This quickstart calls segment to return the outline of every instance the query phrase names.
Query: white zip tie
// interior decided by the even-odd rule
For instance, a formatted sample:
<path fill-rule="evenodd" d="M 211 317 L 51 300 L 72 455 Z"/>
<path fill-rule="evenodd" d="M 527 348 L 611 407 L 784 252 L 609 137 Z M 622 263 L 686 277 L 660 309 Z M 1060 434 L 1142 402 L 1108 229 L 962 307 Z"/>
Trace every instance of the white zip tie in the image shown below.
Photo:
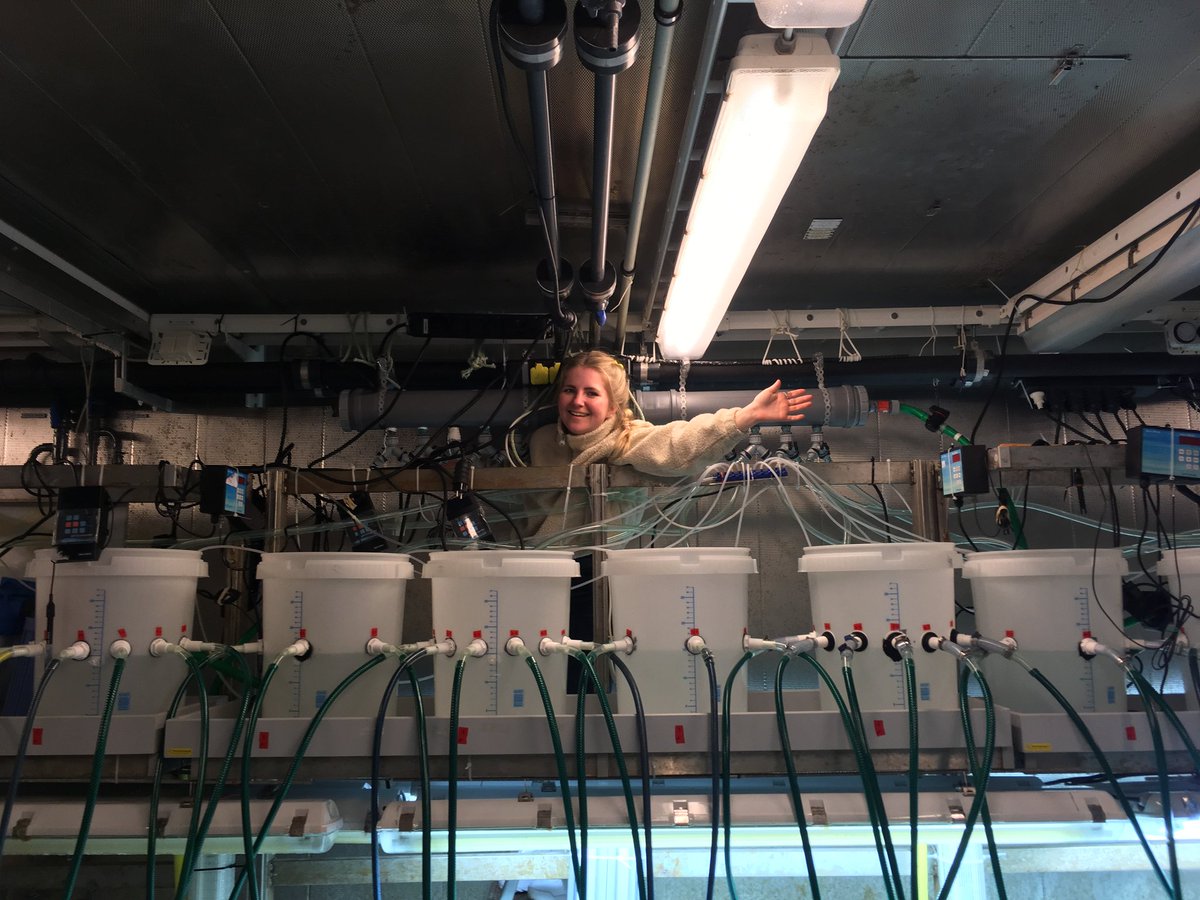
<path fill-rule="evenodd" d="M 572 486 L 574 464 L 570 463 L 568 467 L 568 481 L 566 491 L 564 495 L 563 511 L 562 512 L 565 525 Z"/>

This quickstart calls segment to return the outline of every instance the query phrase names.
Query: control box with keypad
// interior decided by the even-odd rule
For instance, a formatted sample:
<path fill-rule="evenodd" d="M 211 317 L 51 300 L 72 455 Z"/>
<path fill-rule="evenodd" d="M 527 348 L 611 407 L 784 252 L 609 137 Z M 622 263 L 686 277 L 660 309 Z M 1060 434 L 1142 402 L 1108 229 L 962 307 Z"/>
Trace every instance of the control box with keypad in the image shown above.
<path fill-rule="evenodd" d="M 1129 430 L 1126 452 L 1126 474 L 1130 477 L 1145 477 L 1152 481 L 1200 482 L 1200 431 L 1154 426 L 1139 426 Z"/>

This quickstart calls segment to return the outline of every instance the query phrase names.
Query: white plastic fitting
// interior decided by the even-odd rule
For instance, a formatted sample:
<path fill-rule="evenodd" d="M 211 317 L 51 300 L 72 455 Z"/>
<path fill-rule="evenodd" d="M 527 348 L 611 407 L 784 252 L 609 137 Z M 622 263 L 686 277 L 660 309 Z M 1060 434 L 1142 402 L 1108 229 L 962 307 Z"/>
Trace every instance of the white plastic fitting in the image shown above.
<path fill-rule="evenodd" d="M 842 645 L 839 648 L 843 655 L 861 652 L 865 647 L 865 643 L 860 635 L 855 633 L 851 633 L 844 636 Z"/>
<path fill-rule="evenodd" d="M 427 647 L 427 655 L 431 656 L 436 655 L 443 655 L 449 657 L 453 657 L 457 651 L 457 644 L 452 637 L 448 636 L 441 641 L 431 642 Z"/>
<path fill-rule="evenodd" d="M 1126 661 L 1124 657 L 1112 649 L 1090 637 L 1085 637 L 1080 640 L 1079 645 L 1079 650 L 1081 654 L 1088 658 L 1100 655 L 1106 656 L 1112 659 L 1119 665 L 1125 665 Z"/>
<path fill-rule="evenodd" d="M 707 644 L 701 636 L 695 634 L 688 637 L 685 643 L 685 649 L 693 655 L 701 655 L 707 648 Z"/>
<path fill-rule="evenodd" d="M 596 647 L 595 653 L 599 655 L 616 652 L 621 652 L 626 655 L 630 655 L 635 651 L 637 642 L 635 637 L 628 632 L 624 637 L 605 643 L 601 644 Z"/>
<path fill-rule="evenodd" d="M 531 655 L 522 638 L 515 635 L 508 638 L 504 646 L 505 653 L 511 656 L 526 656 Z"/>
<path fill-rule="evenodd" d="M 91 647 L 86 641 L 78 640 L 66 647 L 57 654 L 57 658 L 61 660 L 84 660 L 91 656 Z"/>
<path fill-rule="evenodd" d="M 237 645 L 227 645 L 204 641 L 198 641 L 182 636 L 178 642 L 180 647 L 189 652 L 215 652 L 230 651 L 243 654 L 254 654 L 262 652 L 263 642 L 259 641 Z"/>
<path fill-rule="evenodd" d="M 895 636 L 892 645 L 896 651 L 903 657 L 911 658 L 913 654 L 913 645 L 911 640 L 906 633 L 902 632 L 894 632 Z"/>
<path fill-rule="evenodd" d="M 288 657 L 303 657 L 310 653 L 311 649 L 311 643 L 305 638 L 299 638 L 291 644 L 284 648 L 277 657 L 276 662 Z"/>
<path fill-rule="evenodd" d="M 36 657 L 45 654 L 47 644 L 43 641 L 33 643 L 18 645 L 8 648 L 11 658 Z"/>
<path fill-rule="evenodd" d="M 596 647 L 595 642 L 578 640 L 570 637 L 564 633 L 561 638 L 561 643 L 565 645 L 568 649 L 584 652 L 592 652 Z"/>
<path fill-rule="evenodd" d="M 973 646 L 986 652 L 998 654 L 1008 658 L 1019 649 L 1017 642 L 1011 635 L 998 640 L 976 635 L 973 641 Z"/>
<path fill-rule="evenodd" d="M 474 638 L 464 649 L 464 655 L 477 658 L 480 658 L 487 655 L 489 651 L 488 643 L 481 638 Z"/>
<path fill-rule="evenodd" d="M 564 641 L 556 641 L 546 635 L 539 640 L 538 647 L 538 651 L 541 656 L 547 657 L 554 653 L 569 653 L 571 649 Z"/>
<path fill-rule="evenodd" d="M 775 651 L 785 652 L 789 647 L 784 643 L 768 639 L 753 638 L 747 634 L 743 634 L 742 647 L 744 652 Z"/>
<path fill-rule="evenodd" d="M 128 640 L 123 638 L 120 638 L 112 642 L 109 648 L 109 655 L 115 658 L 124 659 L 128 658 L 132 651 L 132 646 Z"/>
<path fill-rule="evenodd" d="M 962 647 L 942 636 L 931 632 L 927 634 L 926 640 L 929 646 L 934 650 L 941 650 L 959 658 L 965 658 L 966 654 Z"/>
<path fill-rule="evenodd" d="M 371 637 L 365 645 L 365 652 L 370 656 L 382 655 L 396 656 L 411 653 L 422 649 L 438 647 L 438 642 L 431 639 L 408 644 L 402 644 L 398 645 L 385 642 L 377 637 Z"/>
<path fill-rule="evenodd" d="M 149 646 L 149 653 L 152 657 L 159 658 L 171 653 L 186 654 L 188 651 L 179 644 L 173 643 L 160 637 L 154 639 Z"/>

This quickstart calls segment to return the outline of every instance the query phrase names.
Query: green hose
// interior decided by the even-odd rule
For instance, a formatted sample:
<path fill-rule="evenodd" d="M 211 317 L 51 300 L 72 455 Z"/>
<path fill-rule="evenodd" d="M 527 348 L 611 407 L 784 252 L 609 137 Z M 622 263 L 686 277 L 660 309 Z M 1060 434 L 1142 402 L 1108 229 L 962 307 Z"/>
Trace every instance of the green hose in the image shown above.
<path fill-rule="evenodd" d="M 207 762 L 210 733 L 210 714 L 207 690 L 199 664 L 191 653 L 182 655 L 197 686 L 199 697 L 200 737 L 199 753 L 196 765 L 195 795 L 176 894 L 176 898 L 184 898 L 196 863 L 197 847 L 203 840 L 200 830 L 200 820 L 204 805 L 203 800 L 207 769 Z M 236 741 L 231 740 L 230 751 L 236 746 Z M 232 758 L 227 751 L 227 760 Z"/>
<path fill-rule="evenodd" d="M 243 746 L 240 797 L 244 865 L 243 870 L 248 896 L 253 900 L 258 900 L 257 876 L 253 870 L 254 850 L 254 833 L 251 812 L 251 765 L 256 727 L 269 686 L 277 672 L 280 663 L 284 657 L 280 657 L 269 664 L 262 675 L 251 711 L 246 723 Z"/>
<path fill-rule="evenodd" d="M 777 726 L 788 776 L 788 785 L 805 856 L 811 894 L 814 900 L 820 900 L 820 892 L 801 793 L 798 784 L 798 775 L 795 767 L 787 722 L 783 693 L 783 673 L 791 658 L 787 653 L 780 658 L 775 677 L 775 701 Z"/>
<path fill-rule="evenodd" d="M 857 695 L 851 663 L 852 652 L 842 653 L 842 673 L 847 692 L 847 701 L 853 726 L 857 732 L 862 749 L 861 764 L 863 768 L 864 782 L 868 787 L 867 795 L 869 799 L 873 796 L 877 810 L 878 826 L 885 850 L 886 860 L 895 896 L 900 900 L 905 899 L 899 867 L 891 837 L 888 816 L 864 729 L 863 718 Z"/>
<path fill-rule="evenodd" d="M 995 709 L 990 689 L 979 670 L 969 658 L 959 655 L 961 665 L 958 682 L 959 706 L 967 753 L 967 759 L 974 783 L 975 796 L 965 820 L 963 833 L 937 900 L 944 900 L 948 896 L 968 846 L 975 822 L 986 809 L 986 790 L 995 749 Z M 982 693 L 985 712 L 985 741 L 982 763 L 977 757 L 967 689 L 969 677 L 974 677 Z M 985 826 L 988 831 L 989 848 L 998 895 L 1002 900 L 1006 897 L 997 851 L 989 826 Z"/>
<path fill-rule="evenodd" d="M 577 890 L 579 900 L 586 900 L 586 884 L 588 861 L 588 827 L 586 745 L 586 704 L 588 680 L 586 674 L 579 681 L 577 691 L 576 718 L 576 784 L 578 811 L 577 823 L 579 832 L 580 875 Z"/>
<path fill-rule="evenodd" d="M 124 657 L 115 657 L 113 664 L 106 701 L 99 723 L 89 786 L 76 843 L 69 870 L 64 893 L 65 900 L 71 900 L 82 864 L 87 841 L 100 787 L 107 740 L 121 679 L 126 662 Z"/>
<path fill-rule="evenodd" d="M 970 439 L 958 432 L 949 425 L 943 424 L 938 430 L 944 435 L 962 446 L 967 446 L 971 444 Z M 916 407 L 903 403 L 899 403 L 899 411 L 917 418 L 924 423 L 928 423 L 929 413 Z"/>
<path fill-rule="evenodd" d="M 429 754 L 425 715 L 419 680 L 413 668 L 409 666 L 407 672 L 414 697 L 414 714 L 416 719 L 421 787 L 422 829 L 422 900 L 432 900 L 432 790 L 429 765 Z"/>
<path fill-rule="evenodd" d="M 1176 713 L 1157 690 L 1155 689 L 1141 675 L 1143 683 L 1142 691 L 1143 697 L 1149 696 L 1162 712 L 1185 746 L 1190 757 L 1197 776 L 1200 776 L 1200 754 L 1187 729 L 1178 717 Z"/>
<path fill-rule="evenodd" d="M 241 674 L 244 686 L 239 711 L 235 721 L 226 753 L 210 796 L 198 834 L 195 853 L 192 859 L 192 869 L 185 870 L 189 880 L 196 860 L 202 853 L 203 843 L 209 831 L 241 741 L 242 731 L 247 719 L 247 713 L 254 697 L 253 680 L 249 667 L 241 653 L 232 651 L 240 663 Z M 176 896 L 182 899 L 185 895 L 182 876 L 180 880 L 183 887 L 177 889 Z M 207 740 L 203 740 L 203 746 L 207 748 Z"/>
<path fill-rule="evenodd" d="M 1174 896 L 1171 887 L 1141 828 L 1136 815 L 1130 804 L 1107 759 L 1090 731 L 1078 713 L 1052 683 L 1038 670 L 1017 654 L 1013 654 L 1010 658 L 1019 665 L 1045 689 L 1068 716 L 1092 752 L 1113 791 L 1113 795 L 1121 807 L 1132 827 L 1155 874 L 1164 890 L 1170 896 Z"/>
<path fill-rule="evenodd" d="M 730 821 L 731 799 L 731 717 L 732 687 L 739 672 L 755 654 L 747 651 L 732 668 L 725 683 L 722 701 L 722 814 L 724 833 L 724 863 L 727 887 L 731 900 L 738 900 L 732 872 L 731 855 L 731 828 Z"/>
<path fill-rule="evenodd" d="M 845 730 L 857 763 L 863 783 L 864 795 L 875 841 L 881 874 L 888 897 L 894 899 L 886 852 L 878 824 L 880 812 L 875 799 L 878 789 L 878 780 L 868 776 L 868 771 L 873 772 L 873 764 L 847 707 L 833 680 L 817 660 L 807 653 L 802 653 L 797 657 L 810 665 L 827 688 L 838 709 Z"/>
<path fill-rule="evenodd" d="M 286 799 L 305 754 L 321 723 L 343 693 L 360 677 L 383 662 L 387 657 L 381 654 L 369 659 L 341 681 L 328 695 L 324 702 L 312 717 L 286 774 L 277 791 L 270 807 L 248 853 L 230 896 L 238 897 L 250 876 L 255 857 L 268 837 L 275 818 Z M 264 675 L 264 684 L 255 705 L 255 713 L 261 708 L 261 701 L 266 689 L 266 679 Z M 247 743 L 252 744 L 252 731 L 247 734 Z M 247 759 L 250 752 L 247 747 Z"/>
<path fill-rule="evenodd" d="M 460 720 L 461 690 L 468 656 L 464 655 L 456 662 L 450 702 L 448 762 L 447 872 L 446 889 L 447 900 L 456 900 L 456 852 L 458 757 L 458 724 Z"/>
<path fill-rule="evenodd" d="M 908 776 L 910 832 L 910 896 L 917 899 L 919 882 L 918 865 L 919 779 L 920 770 L 919 757 L 919 717 L 918 713 L 915 670 L 911 649 L 902 653 L 902 667 L 904 677 L 909 735 L 909 771 Z"/>
<path fill-rule="evenodd" d="M 1168 769 L 1164 744 L 1160 724 L 1155 710 L 1156 704 L 1148 694 L 1152 690 L 1141 674 L 1127 666 L 1123 666 L 1141 695 L 1152 740 L 1159 781 L 1159 789 L 1173 898 L 1182 898 L 1183 896 L 1174 832 Z"/>
<path fill-rule="evenodd" d="M 637 812 L 626 762 L 609 702 L 594 667 L 591 657 L 581 652 L 575 652 L 571 654 L 579 659 L 583 667 L 585 675 L 595 686 L 598 699 L 607 727 L 625 797 L 633 845 L 637 883 L 641 900 L 647 900 L 646 874 L 642 854 Z M 586 695 L 586 681 L 581 677 L 579 690 L 582 695 Z"/>
<path fill-rule="evenodd" d="M 525 652 L 525 661 L 532 673 L 541 699 L 554 752 L 558 771 L 563 804 L 564 814 L 576 884 L 580 884 L 580 864 L 575 829 L 575 821 L 565 759 L 552 703 L 540 668 L 532 655 Z"/>

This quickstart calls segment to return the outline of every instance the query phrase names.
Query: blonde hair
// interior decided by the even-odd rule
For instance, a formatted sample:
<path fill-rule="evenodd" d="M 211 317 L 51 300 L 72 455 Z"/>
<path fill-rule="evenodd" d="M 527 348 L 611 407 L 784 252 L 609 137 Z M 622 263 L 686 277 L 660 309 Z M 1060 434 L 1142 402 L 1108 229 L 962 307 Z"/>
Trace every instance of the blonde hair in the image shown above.
<path fill-rule="evenodd" d="M 629 428 L 634 416 L 630 406 L 630 393 L 627 373 L 619 359 L 602 350 L 587 350 L 569 357 L 562 362 L 558 375 L 559 387 L 556 391 L 556 396 L 561 390 L 562 382 L 569 371 L 579 368 L 589 368 L 601 375 L 608 392 L 610 402 L 613 407 L 616 419 L 615 430 L 623 439 Z"/>

